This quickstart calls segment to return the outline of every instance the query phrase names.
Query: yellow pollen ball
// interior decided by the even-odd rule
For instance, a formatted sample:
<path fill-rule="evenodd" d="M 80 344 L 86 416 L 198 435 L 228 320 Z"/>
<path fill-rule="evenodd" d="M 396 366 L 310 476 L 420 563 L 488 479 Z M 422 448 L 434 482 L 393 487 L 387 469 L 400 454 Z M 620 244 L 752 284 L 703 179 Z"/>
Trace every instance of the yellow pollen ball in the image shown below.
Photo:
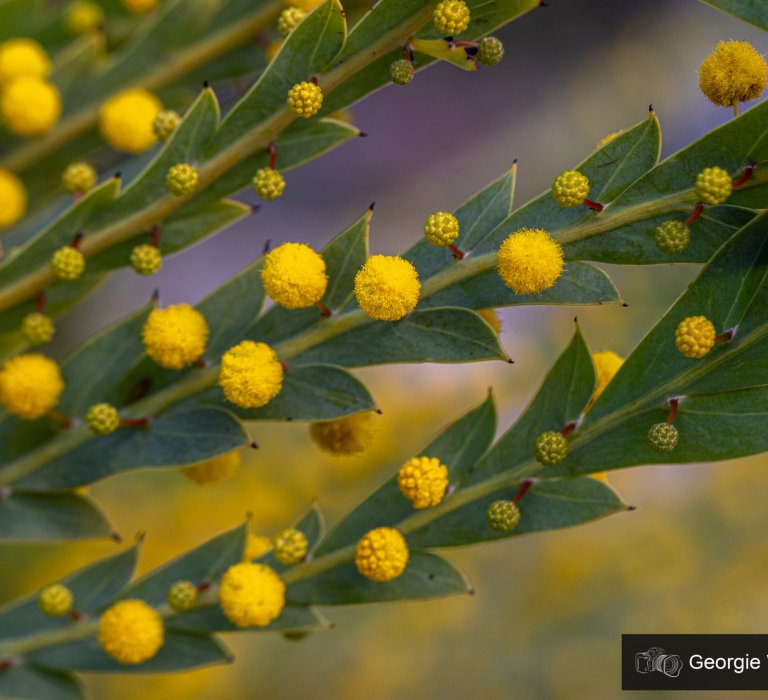
<path fill-rule="evenodd" d="M 221 608 L 228 620 L 238 627 L 257 626 L 267 626 L 280 615 L 285 603 L 285 584 L 275 571 L 268 565 L 243 562 L 230 566 L 221 579 L 219 595 Z"/>
<path fill-rule="evenodd" d="M 397 256 L 374 255 L 370 257 L 355 277 L 354 291 L 358 304 L 365 313 L 375 320 L 394 321 L 402 319 L 416 307 L 420 297 L 421 285 L 416 269 L 409 261 Z"/>
<path fill-rule="evenodd" d="M 497 268 L 504 283 L 517 294 L 526 295 L 539 293 L 553 286 L 562 273 L 564 265 L 563 252 L 561 245 L 542 229 L 533 229 L 523 228 L 509 235 L 499 248 Z"/>
<path fill-rule="evenodd" d="M 700 359 L 707 355 L 715 344 L 716 334 L 715 328 L 711 321 L 704 316 L 685 317 L 679 324 L 675 332 L 675 342 L 678 349 L 685 357 L 693 359 Z"/>
<path fill-rule="evenodd" d="M 0 95 L 0 107 L 7 129 L 14 134 L 22 136 L 37 136 L 48 132 L 57 121 L 61 113 L 61 99 L 58 89 L 51 83 L 33 76 L 22 76 L 6 84 Z"/>
<path fill-rule="evenodd" d="M 358 572 L 370 580 L 380 582 L 388 581 L 396 578 L 401 575 L 406 568 L 409 556 L 409 551 L 405 539 L 398 530 L 388 527 L 380 527 L 367 532 L 356 544 L 355 562 Z"/>
<path fill-rule="evenodd" d="M 440 504 L 445 495 L 448 484 L 448 471 L 446 466 L 441 463 L 439 459 L 426 457 L 416 457 L 405 463 L 398 472 L 398 485 L 402 494 L 412 502 L 415 509 L 421 509 Z"/>
<path fill-rule="evenodd" d="M 712 52 L 703 62 L 699 71 L 699 84 L 702 92 L 713 104 L 728 107 L 740 102 L 745 102 L 759 98 L 765 89 L 768 81 L 768 67 L 764 58 L 748 41 L 720 41 Z"/>
<path fill-rule="evenodd" d="M 0 44 L 0 83 L 5 83 L 18 77 L 25 76 L 44 78 L 50 74 L 52 66 L 47 53 L 38 42 L 30 38 L 21 37 L 7 40 Z"/>
<path fill-rule="evenodd" d="M 296 115 L 303 118 L 309 118 L 315 115 L 321 109 L 323 101 L 323 93 L 321 88 L 317 85 L 311 82 L 303 81 L 293 86 L 289 91 L 287 97 L 287 103 L 292 112 Z"/>
<path fill-rule="evenodd" d="M 200 312 L 186 304 L 180 304 L 161 309 L 152 309 L 142 329 L 142 338 L 147 355 L 159 365 L 168 369 L 182 369 L 199 359 L 205 351 L 209 330 L 206 320 Z"/>
<path fill-rule="evenodd" d="M 249 561 L 262 557 L 272 549 L 272 541 L 268 537 L 252 533 L 248 533 L 244 554 L 244 560 Z"/>
<path fill-rule="evenodd" d="M 119 601 L 106 610 L 100 618 L 98 628 L 98 641 L 104 651 L 119 663 L 129 665 L 139 664 L 155 656 L 164 643 L 164 627 L 162 617 L 144 601 L 136 599 Z"/>
<path fill-rule="evenodd" d="M 592 402 L 600 395 L 621 367 L 624 361 L 618 354 L 612 351 L 594 353 L 592 357 L 595 366 L 596 374 L 596 383 L 592 398 Z"/>
<path fill-rule="evenodd" d="M 278 394 L 282 387 L 284 370 L 273 349 L 264 343 L 245 340 L 227 351 L 222 357 L 219 379 L 219 384 L 228 400 L 241 408 L 250 409 L 264 406 Z"/>
<path fill-rule="evenodd" d="M 240 451 L 236 450 L 225 454 L 193 465 L 181 468 L 181 472 L 185 477 L 199 485 L 206 486 L 216 484 L 222 481 L 233 477 L 237 472 L 241 463 L 241 455 Z"/>
<path fill-rule="evenodd" d="M 264 288 L 268 296 L 281 306 L 290 309 L 297 309 L 309 307 L 320 301 L 326 290 L 328 280 L 325 263 L 321 255 L 305 244 L 297 243 L 285 243 L 272 250 L 266 255 L 261 275 Z"/>
<path fill-rule="evenodd" d="M 27 206 L 27 192 L 25 186 L 19 178 L 8 170 L 0 169 L 0 228 L 11 226 L 24 216 Z"/>
<path fill-rule="evenodd" d="M 376 426 L 373 412 L 368 411 L 333 420 L 311 423 L 309 427 L 310 436 L 317 446 L 327 453 L 338 456 L 350 456 L 363 453 L 370 445 L 376 433 Z"/>
<path fill-rule="evenodd" d="M 162 110 L 162 104 L 155 95 L 141 88 L 136 88 L 121 92 L 106 100 L 100 107 L 98 122 L 101 135 L 112 147 L 120 151 L 133 154 L 141 153 L 154 145 L 157 139 L 153 126 L 154 120 Z"/>
<path fill-rule="evenodd" d="M 31 353 L 16 356 L 7 360 L 0 371 L 0 401 L 7 411 L 23 419 L 34 420 L 48 413 L 55 407 L 64 388 L 64 384 L 60 370 L 56 362 L 41 354 Z"/>

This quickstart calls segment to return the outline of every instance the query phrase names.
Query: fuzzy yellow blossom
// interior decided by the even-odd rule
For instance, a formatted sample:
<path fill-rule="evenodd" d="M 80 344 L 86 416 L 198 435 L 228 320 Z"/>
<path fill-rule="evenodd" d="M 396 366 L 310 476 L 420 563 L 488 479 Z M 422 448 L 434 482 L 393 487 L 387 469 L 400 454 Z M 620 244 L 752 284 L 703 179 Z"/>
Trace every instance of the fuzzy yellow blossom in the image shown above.
<path fill-rule="evenodd" d="M 99 619 L 98 630 L 98 641 L 104 651 L 119 663 L 129 665 L 139 664 L 155 656 L 164 643 L 164 627 L 162 617 L 144 601 L 136 599 L 128 599 L 116 603 L 106 610 Z"/>
<path fill-rule="evenodd" d="M 699 359 L 707 355 L 715 344 L 716 334 L 715 328 L 711 321 L 704 316 L 685 317 L 679 324 L 675 332 L 675 342 L 678 349 L 686 358 Z"/>
<path fill-rule="evenodd" d="M 28 137 L 41 135 L 49 131 L 58 120 L 61 113 L 61 98 L 58 90 L 51 82 L 32 76 L 23 76 L 13 80 L 5 85 L 0 96 L 0 109 L 7 129 L 14 134 Z"/>
<path fill-rule="evenodd" d="M 181 468 L 181 473 L 189 479 L 199 485 L 212 485 L 233 477 L 237 472 L 241 463 L 241 454 L 239 450 L 235 450 L 208 460 L 189 466 Z"/>
<path fill-rule="evenodd" d="M 262 282 L 267 295 L 279 305 L 289 309 L 298 309 L 312 306 L 319 302 L 326 290 L 328 279 L 326 273 L 326 266 L 322 256 L 305 244 L 288 242 L 281 245 L 266 254 L 261 274 Z"/>
<path fill-rule="evenodd" d="M 155 8 L 157 4 L 157 0 L 122 0 L 124 7 L 130 12 L 137 14 L 142 14 L 147 13 Z"/>
<path fill-rule="evenodd" d="M 0 169 L 0 228 L 11 226 L 24 216 L 27 206 L 27 194 L 25 186 L 19 178 L 8 170 Z"/>
<path fill-rule="evenodd" d="M 618 354 L 612 351 L 607 351 L 603 352 L 597 352 L 592 355 L 596 373 L 596 382 L 591 401 L 595 401 L 621 367 L 624 361 Z"/>
<path fill-rule="evenodd" d="M 219 379 L 219 384 L 228 400 L 239 407 L 249 409 L 264 406 L 278 394 L 282 387 L 284 370 L 273 349 L 269 346 L 263 343 L 246 340 L 228 350 L 222 357 Z"/>
<path fill-rule="evenodd" d="M 441 463 L 439 459 L 422 456 L 410 459 L 400 469 L 398 473 L 398 485 L 402 494 L 412 502 L 415 509 L 421 509 L 437 505 L 443 500 L 448 484 L 448 471 L 446 466 Z"/>
<path fill-rule="evenodd" d="M 238 627 L 257 626 L 267 626 L 280 615 L 285 603 L 285 584 L 275 571 L 268 565 L 243 562 L 229 567 L 221 579 L 219 595 L 221 608 L 228 620 Z"/>
<path fill-rule="evenodd" d="M 367 411 L 333 420 L 310 423 L 309 429 L 310 436 L 317 446 L 327 453 L 338 456 L 349 456 L 363 453 L 370 445 L 376 433 L 376 426 L 373 411 Z"/>
<path fill-rule="evenodd" d="M 34 420 L 48 413 L 55 407 L 64 388 L 64 384 L 59 367 L 54 361 L 41 354 L 31 353 L 16 356 L 7 360 L 0 371 L 0 402 L 7 411 L 23 419 Z"/>
<path fill-rule="evenodd" d="M 416 269 L 409 261 L 397 256 L 374 255 L 370 257 L 355 277 L 354 291 L 358 304 L 367 315 L 376 320 L 395 321 L 403 318 L 414 309 L 419 300 L 421 285 Z"/>
<path fill-rule="evenodd" d="M 65 10 L 64 21 L 69 32 L 76 35 L 85 34 L 93 31 L 99 28 L 102 24 L 104 20 L 104 13 L 100 6 L 96 3 L 89 0 L 77 0 L 69 4 Z"/>
<path fill-rule="evenodd" d="M 252 533 L 248 533 L 244 554 L 244 560 L 249 561 L 262 557 L 272 549 L 272 542 L 268 537 Z"/>
<path fill-rule="evenodd" d="M 699 69 L 699 85 L 704 95 L 715 104 L 727 107 L 759 98 L 765 89 L 768 81 L 768 69 L 765 59 L 748 41 L 721 41 L 704 61 Z"/>
<path fill-rule="evenodd" d="M 6 40 L 0 44 L 0 83 L 6 83 L 18 77 L 25 76 L 44 78 L 50 74 L 52 67 L 50 59 L 42 46 L 36 41 L 30 38 L 20 37 Z"/>
<path fill-rule="evenodd" d="M 293 86 L 289 91 L 287 97 L 287 104 L 291 111 L 296 115 L 303 118 L 309 118 L 315 115 L 321 109 L 323 101 L 323 92 L 319 86 L 311 82 L 303 81 Z"/>
<path fill-rule="evenodd" d="M 405 539 L 398 530 L 388 527 L 380 527 L 367 532 L 356 544 L 355 563 L 360 574 L 373 581 L 383 582 L 398 578 L 406 568 L 409 556 L 409 551 Z"/>
<path fill-rule="evenodd" d="M 48 586 L 41 590 L 38 599 L 38 603 L 40 608 L 44 614 L 50 617 L 57 617 L 65 615 L 71 611 L 74 598 L 72 591 L 62 584 L 56 583 Z"/>
<path fill-rule="evenodd" d="M 120 151 L 133 154 L 141 153 L 154 145 L 157 139 L 153 126 L 154 120 L 162 110 L 162 104 L 155 95 L 141 88 L 135 88 L 121 92 L 106 100 L 100 107 L 98 122 L 101 135 L 111 146 Z"/>
<path fill-rule="evenodd" d="M 537 294 L 553 286 L 561 275 L 564 265 L 562 246 L 542 229 L 523 228 L 508 236 L 499 249 L 497 269 L 504 283 L 517 294 Z"/>
<path fill-rule="evenodd" d="M 142 338 L 147 355 L 159 365 L 168 369 L 182 369 L 199 359 L 204 353 L 209 333 L 207 321 L 200 312 L 186 304 L 180 304 L 161 309 L 152 309 L 142 329 Z"/>
<path fill-rule="evenodd" d="M 502 323 L 495 308 L 477 310 L 476 313 L 488 323 L 497 335 L 502 332 Z"/>

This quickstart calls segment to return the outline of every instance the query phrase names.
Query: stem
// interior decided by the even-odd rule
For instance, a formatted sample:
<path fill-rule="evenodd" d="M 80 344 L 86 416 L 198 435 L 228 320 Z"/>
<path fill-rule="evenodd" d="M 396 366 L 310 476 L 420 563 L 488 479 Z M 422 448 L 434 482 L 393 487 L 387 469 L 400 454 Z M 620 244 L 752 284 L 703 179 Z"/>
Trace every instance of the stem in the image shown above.
<path fill-rule="evenodd" d="M 739 116 L 741 112 L 740 106 L 740 102 L 738 101 L 734 101 L 732 105 L 734 118 Z"/>

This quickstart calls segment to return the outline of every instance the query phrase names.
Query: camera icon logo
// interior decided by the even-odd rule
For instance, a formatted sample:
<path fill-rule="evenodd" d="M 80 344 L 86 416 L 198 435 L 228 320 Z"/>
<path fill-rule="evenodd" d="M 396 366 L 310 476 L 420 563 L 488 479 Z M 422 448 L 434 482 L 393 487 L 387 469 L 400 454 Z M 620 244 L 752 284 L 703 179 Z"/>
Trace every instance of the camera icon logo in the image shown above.
<path fill-rule="evenodd" d="M 651 647 L 645 652 L 640 652 L 635 654 L 635 668 L 638 673 L 660 672 L 669 677 L 678 677 L 684 664 L 678 654 L 667 654 L 663 648 L 657 647 Z"/>

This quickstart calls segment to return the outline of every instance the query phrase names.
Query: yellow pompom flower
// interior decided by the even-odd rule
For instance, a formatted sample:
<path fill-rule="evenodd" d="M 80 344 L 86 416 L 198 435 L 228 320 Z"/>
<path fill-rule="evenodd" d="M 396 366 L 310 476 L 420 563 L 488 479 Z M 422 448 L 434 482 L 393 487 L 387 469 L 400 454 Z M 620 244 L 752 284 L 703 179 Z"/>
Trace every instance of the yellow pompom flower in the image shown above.
<path fill-rule="evenodd" d="M 44 78 L 50 74 L 52 67 L 51 61 L 43 47 L 36 41 L 30 38 L 21 37 L 6 40 L 0 44 L 0 83 L 6 83 L 18 77 L 25 76 Z"/>
<path fill-rule="evenodd" d="M 393 321 L 402 319 L 416 307 L 420 297 L 421 285 L 416 269 L 409 261 L 397 256 L 374 255 L 370 257 L 355 277 L 354 292 L 359 306 L 367 315 L 376 320 Z"/>
<path fill-rule="evenodd" d="M 62 184 L 67 191 L 74 194 L 83 194 L 92 188 L 95 184 L 97 180 L 97 173 L 91 165 L 85 162 L 76 162 L 69 165 L 65 170 L 62 176 Z"/>
<path fill-rule="evenodd" d="M 273 349 L 265 343 L 246 340 L 228 350 L 222 357 L 219 379 L 219 384 L 228 400 L 239 407 L 247 409 L 257 408 L 266 405 L 279 393 L 282 387 L 284 370 Z"/>
<path fill-rule="evenodd" d="M 124 7 L 130 12 L 137 14 L 144 14 L 149 12 L 155 8 L 157 4 L 157 0 L 122 0 Z"/>
<path fill-rule="evenodd" d="M 72 281 L 77 279 L 84 273 L 86 261 L 82 253 L 77 248 L 71 246 L 64 246 L 55 251 L 51 258 L 51 268 L 53 273 L 56 278 L 64 281 Z"/>
<path fill-rule="evenodd" d="M 267 626 L 280 615 L 285 603 L 285 584 L 275 571 L 268 565 L 243 562 L 229 567 L 221 579 L 219 594 L 221 608 L 228 620 L 238 627 L 259 626 Z"/>
<path fill-rule="evenodd" d="M 325 263 L 321 255 L 305 244 L 288 242 L 281 245 L 266 254 L 261 274 L 262 282 L 267 295 L 279 305 L 289 309 L 307 308 L 319 302 L 326 290 L 328 280 Z"/>
<path fill-rule="evenodd" d="M 289 90 L 287 98 L 287 103 L 292 112 L 298 116 L 304 118 L 309 118 L 318 113 L 322 106 L 323 100 L 323 92 L 319 86 L 311 82 L 304 81 L 295 85 Z"/>
<path fill-rule="evenodd" d="M 61 99 L 58 89 L 52 84 L 40 78 L 29 76 L 23 76 L 13 80 L 5 85 L 0 96 L 0 109 L 7 129 L 14 134 L 22 136 L 36 136 L 48 132 L 58 120 L 61 113 Z"/>
<path fill-rule="evenodd" d="M 441 502 L 445 495 L 448 484 L 448 471 L 446 466 L 441 463 L 439 459 L 426 457 L 417 457 L 409 460 L 401 467 L 398 473 L 398 485 L 402 494 L 412 502 L 415 509 L 421 509 L 437 505 Z"/>
<path fill-rule="evenodd" d="M 699 359 L 707 355 L 715 344 L 716 334 L 715 328 L 711 321 L 704 316 L 685 317 L 678 325 L 675 334 L 675 343 L 677 348 L 686 358 Z"/>
<path fill-rule="evenodd" d="M 55 407 L 64 388 L 64 384 L 60 370 L 56 362 L 41 354 L 31 353 L 16 356 L 7 360 L 0 371 L 0 402 L 7 411 L 23 419 L 34 420 L 48 413 Z"/>
<path fill-rule="evenodd" d="M 24 216 L 27 206 L 27 194 L 25 186 L 19 178 L 9 171 L 0 168 L 0 228 L 11 226 Z"/>
<path fill-rule="evenodd" d="M 181 473 L 187 478 L 199 485 L 213 485 L 232 477 L 237 473 L 241 463 L 241 454 L 239 450 L 235 450 L 208 460 L 189 466 L 181 468 Z"/>
<path fill-rule="evenodd" d="M 596 372 L 596 383 L 592 398 L 592 402 L 602 393 L 608 384 L 621 367 L 624 361 L 618 354 L 612 351 L 594 353 L 592 356 Z"/>
<path fill-rule="evenodd" d="M 272 542 L 268 537 L 252 533 L 248 533 L 244 554 L 244 560 L 249 561 L 259 558 L 268 553 L 272 548 Z"/>
<path fill-rule="evenodd" d="M 306 535 L 302 532 L 294 528 L 290 528 L 281 531 L 275 537 L 273 544 L 273 553 L 276 560 L 282 564 L 288 566 L 293 565 L 303 560 L 307 553 L 308 549 L 308 541 Z"/>
<path fill-rule="evenodd" d="M 508 236 L 499 249 L 497 268 L 504 283 L 517 294 L 537 294 L 553 286 L 562 273 L 564 265 L 564 256 L 562 246 L 542 229 L 523 228 Z"/>
<path fill-rule="evenodd" d="M 729 107 L 741 102 L 745 102 L 759 98 L 765 89 L 768 81 L 768 68 L 764 57 L 747 41 L 720 41 L 712 52 L 703 62 L 699 71 L 699 83 L 702 93 L 713 103 L 722 106 Z"/>
<path fill-rule="evenodd" d="M 129 599 L 115 603 L 102 614 L 99 620 L 97 639 L 103 650 L 119 663 L 129 665 L 141 664 L 155 656 L 164 643 L 164 624 L 160 614 L 144 601 L 136 599 Z"/>
<path fill-rule="evenodd" d="M 101 135 L 112 147 L 120 151 L 133 154 L 141 153 L 154 145 L 157 139 L 153 126 L 154 120 L 162 110 L 162 104 L 155 95 L 141 88 L 134 88 L 119 93 L 106 100 L 100 107 L 98 122 Z"/>
<path fill-rule="evenodd" d="M 277 170 L 269 167 L 258 169 L 252 180 L 252 185 L 253 189 L 258 195 L 262 199 L 269 201 L 274 200 L 282 196 L 286 186 L 286 183 L 281 173 Z"/>
<path fill-rule="evenodd" d="M 470 11 L 468 5 L 462 0 L 444 0 L 435 7 L 433 14 L 433 21 L 436 28 L 441 34 L 449 36 L 454 36 L 466 30 L 469 25 L 470 19 Z"/>
<path fill-rule="evenodd" d="M 64 20 L 68 31 L 75 35 L 79 35 L 94 31 L 102 25 L 104 18 L 104 14 L 102 8 L 96 3 L 89 0 L 77 0 L 69 4 L 65 10 Z"/>
<path fill-rule="evenodd" d="M 40 592 L 38 599 L 38 603 L 40 608 L 44 614 L 50 617 L 59 617 L 68 614 L 72 609 L 74 597 L 72 591 L 62 584 L 56 583 L 43 588 Z"/>
<path fill-rule="evenodd" d="M 367 532 L 356 544 L 355 562 L 358 572 L 370 580 L 380 582 L 388 581 L 396 578 L 401 575 L 406 568 L 409 556 L 409 551 L 405 539 L 398 530 L 388 527 L 380 527 Z"/>
<path fill-rule="evenodd" d="M 349 456 L 363 453 L 370 445 L 376 433 L 376 426 L 373 412 L 367 411 L 333 420 L 310 423 L 309 427 L 310 437 L 320 449 L 330 454 L 338 456 Z"/>
<path fill-rule="evenodd" d="M 205 350 L 209 332 L 207 321 L 201 313 L 187 304 L 180 304 L 161 309 L 152 309 L 142 329 L 142 338 L 147 355 L 159 365 L 168 369 L 181 369 L 193 363 L 201 357 Z"/>

